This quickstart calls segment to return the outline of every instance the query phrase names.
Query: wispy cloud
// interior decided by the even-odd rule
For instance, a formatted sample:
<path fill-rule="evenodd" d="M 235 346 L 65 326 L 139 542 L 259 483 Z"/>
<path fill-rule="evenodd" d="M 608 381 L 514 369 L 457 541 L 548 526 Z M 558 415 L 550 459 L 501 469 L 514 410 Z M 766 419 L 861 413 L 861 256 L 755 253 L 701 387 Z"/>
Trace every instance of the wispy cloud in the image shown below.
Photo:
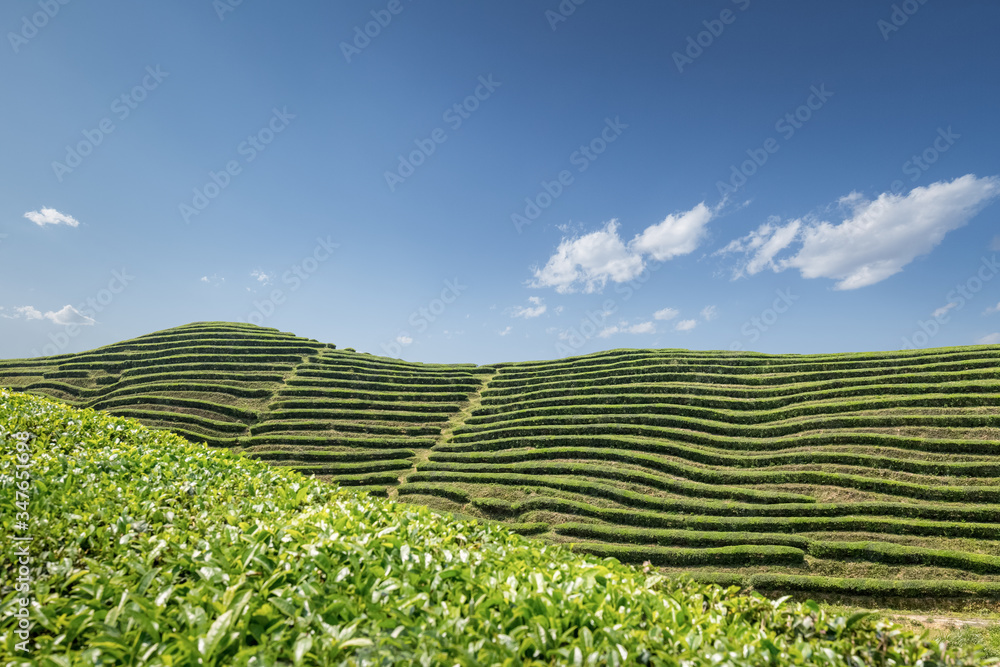
<path fill-rule="evenodd" d="M 958 306 L 958 302 L 949 302 L 949 303 L 937 309 L 932 313 L 932 317 L 936 319 L 943 316 L 947 313 L 954 308 Z"/>
<path fill-rule="evenodd" d="M 206 275 L 201 277 L 199 280 L 200 282 L 214 286 L 219 286 L 225 282 L 225 278 L 218 276 L 218 274 L 213 274 L 210 276 Z"/>
<path fill-rule="evenodd" d="M 528 306 L 515 307 L 511 313 L 511 317 L 519 317 L 527 319 L 538 317 L 546 312 L 547 307 L 543 302 L 542 298 L 538 297 L 529 297 L 528 301 L 532 305 Z"/>
<path fill-rule="evenodd" d="M 674 318 L 679 315 L 679 310 L 672 308 L 668 307 L 657 311 L 653 315 L 654 319 L 659 320 L 669 320 Z"/>
<path fill-rule="evenodd" d="M 275 274 L 269 274 L 259 269 L 255 269 L 249 274 L 255 279 L 263 286 L 269 285 L 273 280 Z"/>
<path fill-rule="evenodd" d="M 79 222 L 71 216 L 62 213 L 52 208 L 44 207 L 39 210 L 26 212 L 23 216 L 39 226 L 64 224 L 71 227 L 75 227 L 79 226 Z"/>
<path fill-rule="evenodd" d="M 701 315 L 705 321 L 710 321 L 718 317 L 718 308 L 714 305 L 709 305 L 701 310 Z"/>
<path fill-rule="evenodd" d="M 556 250 L 543 267 L 533 271 L 532 287 L 554 287 L 558 293 L 567 293 L 581 290 L 587 294 L 602 290 L 608 281 L 619 283 L 630 281 L 640 275 L 646 266 L 647 259 L 663 261 L 693 252 L 701 243 L 707 232 L 706 227 L 715 215 L 715 211 L 700 203 L 689 211 L 669 215 L 661 222 L 648 227 L 626 244 L 618 234 L 619 224 L 617 220 L 608 221 L 602 229 L 574 238 L 563 238 Z"/>
<path fill-rule="evenodd" d="M 984 345 L 993 345 L 1000 344 L 1000 333 L 991 333 L 977 340 L 975 344 Z"/>
<path fill-rule="evenodd" d="M 653 322 L 649 321 L 631 325 L 627 322 L 623 321 L 618 325 L 607 327 L 597 334 L 602 338 L 608 338 L 614 335 L 622 333 L 633 334 L 652 334 L 657 333 Z"/>
<path fill-rule="evenodd" d="M 8 319 L 23 319 L 27 321 L 36 320 L 48 320 L 56 324 L 63 325 L 91 326 L 95 324 L 95 319 L 80 313 L 75 307 L 67 305 L 57 311 L 48 311 L 44 313 L 32 306 L 22 306 L 13 308 L 9 314 L 5 308 L 0 308 L 0 317 Z"/>
<path fill-rule="evenodd" d="M 512 326 L 507 326 L 506 328 L 498 332 L 499 337 L 500 336 L 505 336 L 511 333 L 512 329 Z"/>
<path fill-rule="evenodd" d="M 979 178 L 969 174 L 948 182 L 937 182 L 925 187 L 914 188 L 906 196 L 884 192 L 872 202 L 855 191 L 843 197 L 837 203 L 841 209 L 848 211 L 848 216 L 836 224 L 813 217 L 791 221 L 783 225 L 775 218 L 741 238 L 734 240 L 714 254 L 743 253 L 747 258 L 733 269 L 734 278 L 754 274 L 766 268 L 777 272 L 792 268 L 798 269 L 803 278 L 826 278 L 836 280 L 835 290 L 849 290 L 875 284 L 899 272 L 917 257 L 927 254 L 940 243 L 948 232 L 962 227 L 984 207 L 1000 195 L 1000 176 Z M 795 253 L 782 259 L 778 255 L 794 243 L 800 244 Z"/>
<path fill-rule="evenodd" d="M 683 320 L 677 323 L 675 327 L 675 331 L 689 331 L 695 328 L 698 324 L 697 320 L 691 319 Z"/>

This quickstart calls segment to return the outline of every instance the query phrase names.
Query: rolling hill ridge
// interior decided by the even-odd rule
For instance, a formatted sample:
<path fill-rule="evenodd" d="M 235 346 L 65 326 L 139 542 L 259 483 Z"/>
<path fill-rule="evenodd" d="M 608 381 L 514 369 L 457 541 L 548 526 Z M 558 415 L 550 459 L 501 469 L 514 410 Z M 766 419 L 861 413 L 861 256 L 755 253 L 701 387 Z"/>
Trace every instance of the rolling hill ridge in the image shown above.
<path fill-rule="evenodd" d="M 986 346 L 887 353 L 788 355 L 672 350 L 619 350 L 547 362 L 500 363 L 488 366 L 419 364 L 372 356 L 265 328 L 227 323 L 194 323 L 80 354 L 0 362 L 0 384 L 121 415 L 329 480 L 439 509 L 496 521 L 591 554 L 692 572 L 698 578 L 726 583 L 750 583 L 765 589 L 922 598 L 1000 597 L 1000 346 Z"/>

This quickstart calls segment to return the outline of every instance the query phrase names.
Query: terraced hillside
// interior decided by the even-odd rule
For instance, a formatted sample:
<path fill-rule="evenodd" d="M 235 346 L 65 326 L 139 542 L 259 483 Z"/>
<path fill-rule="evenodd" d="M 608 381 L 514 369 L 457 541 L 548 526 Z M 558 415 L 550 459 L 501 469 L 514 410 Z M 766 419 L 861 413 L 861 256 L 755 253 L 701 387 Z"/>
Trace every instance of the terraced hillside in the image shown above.
<path fill-rule="evenodd" d="M 448 421 L 481 385 L 481 372 L 492 372 L 469 365 L 443 366 L 406 363 L 357 353 L 271 329 L 228 323 L 194 323 L 79 354 L 0 362 L 0 385 L 53 397 L 79 407 L 91 407 L 142 421 L 218 447 L 235 448 L 257 458 L 318 475 L 345 485 L 372 485 L 371 490 L 385 494 L 385 487 L 397 484 L 400 473 L 409 470 L 421 449 L 430 449 Z"/>
<path fill-rule="evenodd" d="M 980 347 L 884 354 L 785 356 L 677 351 L 616 351 L 553 362 L 502 364 L 480 396 L 481 402 L 398 490 L 429 504 L 515 523 L 557 542 L 572 542 L 582 551 L 695 572 L 701 577 L 727 583 L 753 581 L 758 587 L 916 597 L 997 594 L 1000 574 L 1000 348 Z"/>
<path fill-rule="evenodd" d="M 250 325 L 203 323 L 161 332 L 83 354 L 0 363 L 0 383 L 125 415 L 272 462 L 416 503 L 511 524 L 517 530 L 594 554 L 692 572 L 699 578 L 727 583 L 749 582 L 764 590 L 908 597 L 1000 597 L 1000 347 L 970 347 L 895 353 L 805 356 L 671 350 L 621 350 L 550 362 L 507 363 L 490 366 L 416 364 L 362 354 Z"/>

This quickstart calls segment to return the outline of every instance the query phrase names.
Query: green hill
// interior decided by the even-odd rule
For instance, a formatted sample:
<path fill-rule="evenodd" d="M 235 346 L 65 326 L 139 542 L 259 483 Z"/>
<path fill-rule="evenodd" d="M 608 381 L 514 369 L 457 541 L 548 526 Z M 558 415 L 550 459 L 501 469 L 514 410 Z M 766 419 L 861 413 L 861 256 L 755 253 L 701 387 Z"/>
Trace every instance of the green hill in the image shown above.
<path fill-rule="evenodd" d="M 982 665 L 983 657 L 937 644 L 858 614 L 833 616 L 814 603 L 793 604 L 665 578 L 519 537 L 496 525 L 452 520 L 418 508 L 327 485 L 301 475 L 92 410 L 77 410 L 42 398 L 0 392 L 0 540 L 20 551 L 16 586 L 5 584 L 0 592 L 0 662 L 12 665 L 573 665 L 888 665 Z"/>
<path fill-rule="evenodd" d="M 619 350 L 549 362 L 501 363 L 490 366 L 417 364 L 372 356 L 250 325 L 199 322 L 76 355 L 0 362 L 0 384 L 125 416 L 279 465 L 437 509 L 506 522 L 514 529 L 591 554 L 689 572 L 704 580 L 750 584 L 762 590 L 900 598 L 915 604 L 931 598 L 1000 599 L 1000 347 L 990 346 L 870 354 L 782 355 L 674 350 Z"/>

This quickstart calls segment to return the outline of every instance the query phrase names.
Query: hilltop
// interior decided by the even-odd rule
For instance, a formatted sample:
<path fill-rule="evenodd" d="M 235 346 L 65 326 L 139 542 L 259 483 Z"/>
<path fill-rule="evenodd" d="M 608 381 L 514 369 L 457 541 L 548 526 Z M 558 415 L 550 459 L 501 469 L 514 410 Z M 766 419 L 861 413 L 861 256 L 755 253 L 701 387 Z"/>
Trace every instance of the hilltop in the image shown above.
<path fill-rule="evenodd" d="M 790 355 L 674 350 L 618 350 L 547 362 L 499 363 L 487 366 L 418 364 L 369 355 L 253 325 L 195 323 L 76 355 L 0 362 L 0 384 L 140 420 L 144 423 L 348 486 L 465 516 L 505 522 L 511 529 L 592 554 L 684 572 L 707 581 L 752 585 L 761 590 L 897 599 L 900 604 L 977 604 L 1000 599 L 1000 413 L 1000 347 L 990 346 L 862 354 Z"/>
<path fill-rule="evenodd" d="M 18 587 L 4 586 L 0 606 L 0 659 L 5 664 L 113 665 L 434 665 L 714 665 L 869 664 L 980 665 L 983 657 L 951 649 L 857 614 L 848 617 L 829 614 L 814 603 L 793 604 L 665 578 L 522 538 L 497 525 L 452 520 L 419 508 L 341 489 L 225 451 L 213 450 L 127 419 L 70 408 L 50 400 L 0 391 L 0 463 L 5 472 L 30 459 L 30 478 L 16 483 L 7 471 L 1 477 L 2 541 L 28 535 Z M 30 518 L 15 525 L 15 487 L 27 495 Z"/>

